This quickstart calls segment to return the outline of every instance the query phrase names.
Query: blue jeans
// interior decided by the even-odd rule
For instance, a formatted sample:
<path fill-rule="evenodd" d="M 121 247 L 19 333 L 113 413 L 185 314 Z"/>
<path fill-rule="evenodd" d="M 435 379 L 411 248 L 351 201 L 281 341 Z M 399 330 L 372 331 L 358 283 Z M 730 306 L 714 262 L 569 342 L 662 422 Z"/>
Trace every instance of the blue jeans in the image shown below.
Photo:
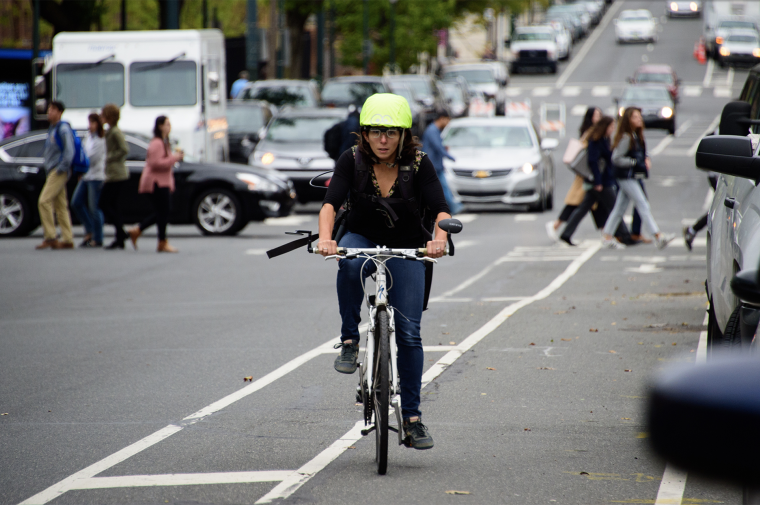
<path fill-rule="evenodd" d="M 103 185 L 103 181 L 94 180 L 88 181 L 81 180 L 78 184 L 72 197 L 70 206 L 85 229 L 86 233 L 92 235 L 92 240 L 98 244 L 103 244 L 103 235 L 104 217 L 102 211 L 98 208 L 98 203 Z"/>
<path fill-rule="evenodd" d="M 436 169 L 436 172 L 443 190 L 444 196 L 452 216 L 461 212 L 464 206 L 457 197 L 455 197 L 449 186 L 447 181 L 443 170 Z"/>
<path fill-rule="evenodd" d="M 608 218 L 603 231 L 607 235 L 612 235 L 622 219 L 623 214 L 626 212 L 629 202 L 633 201 L 634 207 L 640 214 L 643 224 L 652 235 L 657 235 L 660 231 L 652 215 L 650 206 L 642 187 L 636 179 L 617 179 L 619 190 L 613 210 Z"/>
<path fill-rule="evenodd" d="M 636 208 L 634 208 L 632 226 L 631 233 L 635 235 L 641 235 L 641 228 L 642 222 L 641 217 Z M 643 180 L 639 179 L 638 181 L 642 188 L 644 196 L 648 198 L 644 184 Z"/>
<path fill-rule="evenodd" d="M 420 330 L 420 323 L 422 315 L 425 280 L 425 268 L 422 262 L 394 258 L 386 261 L 389 303 L 395 309 L 395 333 L 398 350 L 397 361 L 400 381 L 402 413 L 404 419 L 421 415 L 419 408 L 422 371 L 424 361 Z M 342 319 L 341 340 L 352 340 L 358 344 L 360 338 L 358 329 L 364 294 L 361 282 L 377 270 L 374 263 L 361 258 L 348 260 L 344 259 L 340 260 L 337 278 L 337 288 L 340 314 Z M 378 245 L 360 235 L 349 232 L 340 240 L 339 247 L 373 248 Z"/>

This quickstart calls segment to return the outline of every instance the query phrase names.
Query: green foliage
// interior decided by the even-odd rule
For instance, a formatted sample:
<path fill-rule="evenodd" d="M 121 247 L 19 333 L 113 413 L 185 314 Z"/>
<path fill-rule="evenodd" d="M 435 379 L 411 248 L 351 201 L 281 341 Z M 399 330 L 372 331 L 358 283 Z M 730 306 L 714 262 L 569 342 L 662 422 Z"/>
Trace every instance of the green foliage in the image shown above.
<path fill-rule="evenodd" d="M 353 0 L 334 0 L 336 11 L 336 31 L 339 37 L 339 48 L 342 56 L 341 63 L 345 65 L 361 67 L 363 62 L 362 48 L 363 34 L 363 6 L 367 6 L 369 10 L 369 37 L 371 41 L 370 73 L 379 74 L 385 64 L 389 62 L 390 52 L 390 3 L 386 0 L 374 0 L 366 3 Z M 426 51 L 432 55 L 436 54 L 438 39 L 437 30 L 450 26 L 454 18 L 456 0 L 399 0 L 396 6 L 395 24 L 396 62 L 403 70 L 418 62 L 418 53 Z"/>

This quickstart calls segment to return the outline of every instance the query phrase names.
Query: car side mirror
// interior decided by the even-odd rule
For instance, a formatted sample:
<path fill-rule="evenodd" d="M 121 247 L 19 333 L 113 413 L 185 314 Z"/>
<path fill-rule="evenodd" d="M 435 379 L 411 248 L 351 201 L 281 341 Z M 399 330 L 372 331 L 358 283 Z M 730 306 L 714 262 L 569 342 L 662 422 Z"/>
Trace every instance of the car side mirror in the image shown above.
<path fill-rule="evenodd" d="M 742 101 L 733 101 L 725 105 L 721 114 L 719 133 L 722 135 L 735 135 L 744 136 L 749 133 L 749 126 L 753 124 L 760 124 L 760 121 L 754 121 L 750 119 L 751 107 L 749 103 Z"/>
<path fill-rule="evenodd" d="M 503 79 L 499 81 L 501 82 L 500 83 L 501 87 L 506 87 L 508 83 L 507 79 Z"/>
<path fill-rule="evenodd" d="M 505 39 L 504 42 L 504 47 L 509 48 L 511 44 L 511 40 L 509 39 Z"/>
<path fill-rule="evenodd" d="M 755 180 L 760 178 L 760 158 L 753 157 L 753 150 L 751 141 L 749 137 L 722 135 L 704 137 L 700 142 L 695 157 L 696 166 L 701 169 Z"/>
<path fill-rule="evenodd" d="M 557 148 L 559 144 L 559 140 L 555 138 L 545 138 L 541 140 L 540 146 L 542 150 L 546 150 L 550 151 L 555 149 Z"/>
<path fill-rule="evenodd" d="M 760 361 L 755 358 L 739 358 L 727 360 L 715 360 L 699 366 L 689 365 L 670 371 L 659 378 L 653 387 L 648 406 L 648 430 L 654 450 L 667 461 L 689 472 L 723 479 L 740 484 L 756 484 L 760 469 L 760 461 L 754 449 L 760 446 L 760 397 L 757 386 L 760 382 Z M 731 426 L 730 430 L 716 430 L 715 426 Z"/>
<path fill-rule="evenodd" d="M 752 305 L 760 305 L 760 273 L 756 270 L 742 270 L 731 280 L 730 286 L 733 294 L 743 302 Z"/>
<path fill-rule="evenodd" d="M 266 134 L 266 129 L 265 127 L 261 127 L 256 134 L 257 138 L 258 137 L 257 141 L 264 138 Z"/>

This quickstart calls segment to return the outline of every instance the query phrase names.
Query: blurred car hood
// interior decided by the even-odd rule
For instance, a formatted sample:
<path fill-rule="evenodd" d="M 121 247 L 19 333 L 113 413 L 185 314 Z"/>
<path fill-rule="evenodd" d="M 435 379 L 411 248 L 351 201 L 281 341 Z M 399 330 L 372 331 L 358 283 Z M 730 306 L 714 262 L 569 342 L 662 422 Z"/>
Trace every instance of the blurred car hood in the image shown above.
<path fill-rule="evenodd" d="M 256 147 L 255 152 L 271 152 L 279 157 L 288 158 L 308 157 L 315 158 L 328 158 L 329 156 L 324 150 L 322 142 L 277 142 L 266 140 L 262 140 Z"/>
<path fill-rule="evenodd" d="M 520 168 L 525 162 L 536 163 L 541 158 L 535 147 L 528 148 L 506 147 L 493 147 L 489 148 L 479 147 L 450 147 L 449 152 L 457 161 L 445 159 L 446 165 L 453 169 L 491 169 Z"/>

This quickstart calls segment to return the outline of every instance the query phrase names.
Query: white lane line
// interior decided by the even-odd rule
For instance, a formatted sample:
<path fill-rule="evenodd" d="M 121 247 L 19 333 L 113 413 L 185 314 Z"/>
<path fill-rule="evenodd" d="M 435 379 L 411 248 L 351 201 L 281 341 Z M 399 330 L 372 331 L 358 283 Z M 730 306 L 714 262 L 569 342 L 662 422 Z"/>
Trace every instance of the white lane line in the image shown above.
<path fill-rule="evenodd" d="M 705 76 L 702 83 L 702 87 L 705 88 L 709 87 L 711 85 L 713 70 L 714 72 L 714 60 L 708 59 Z"/>
<path fill-rule="evenodd" d="M 464 214 L 457 214 L 455 215 L 455 219 L 459 220 L 461 223 L 465 224 L 470 223 L 474 221 L 478 218 L 478 214 L 466 213 L 462 213 Z"/>
<path fill-rule="evenodd" d="M 19 505 L 41 505 L 53 500 L 74 487 L 79 480 L 92 478 L 96 475 L 118 464 L 163 440 L 205 417 L 249 395 L 299 367 L 311 359 L 324 353 L 326 349 L 338 342 L 340 338 L 336 337 L 318 347 L 303 354 L 247 386 L 185 418 L 182 426 L 170 425 L 97 462 L 90 466 L 66 478 L 34 496 L 24 501 Z"/>
<path fill-rule="evenodd" d="M 714 97 L 719 98 L 728 98 L 731 96 L 732 92 L 731 88 L 725 87 L 715 87 L 713 91 L 713 93 Z"/>
<path fill-rule="evenodd" d="M 681 124 L 681 126 L 677 129 L 675 133 L 675 137 L 679 137 L 683 135 L 684 132 L 688 130 L 692 123 L 692 119 L 688 119 L 688 120 Z"/>
<path fill-rule="evenodd" d="M 164 428 L 101 460 L 68 477 L 39 493 L 20 503 L 20 505 L 41 505 L 52 501 L 76 486 L 78 481 L 89 479 L 102 472 L 118 464 L 180 431 L 184 428 L 176 425 L 169 425 Z"/>
<path fill-rule="evenodd" d="M 654 147 L 650 153 L 651 156 L 656 156 L 660 154 L 667 146 L 675 140 L 675 136 L 671 135 L 668 135 L 661 140 L 658 145 Z"/>
<path fill-rule="evenodd" d="M 545 97 L 550 95 L 552 91 L 552 87 L 537 87 L 533 89 L 532 94 L 533 97 Z"/>
<path fill-rule="evenodd" d="M 534 214 L 516 214 L 514 217 L 514 221 L 517 222 L 529 222 L 536 221 L 538 217 Z"/>
<path fill-rule="evenodd" d="M 684 86 L 684 96 L 687 97 L 697 97 L 701 96 L 702 90 L 703 88 L 700 86 Z"/>
<path fill-rule="evenodd" d="M 536 301 L 544 299 L 561 287 L 564 283 L 577 273 L 582 265 L 601 249 L 601 243 L 597 242 L 594 246 L 590 247 L 545 288 L 535 295 L 523 299 L 504 308 L 486 324 L 469 336 L 426 371 L 422 377 L 422 389 L 440 375 L 461 356 L 500 326 L 520 309 Z M 354 427 L 328 448 L 296 471 L 291 478 L 285 480 L 256 502 L 256 504 L 270 503 L 275 500 L 288 498 L 304 484 L 338 457 L 350 446 L 362 437 L 361 430 L 364 426 L 363 421 L 359 421 Z"/>
<path fill-rule="evenodd" d="M 304 216 L 292 215 L 294 216 L 289 216 L 277 218 L 268 218 L 264 220 L 263 224 L 270 226 L 297 226 L 309 222 L 313 220 L 313 216 Z"/>
<path fill-rule="evenodd" d="M 572 116 L 584 116 L 586 112 L 587 108 L 587 105 L 585 105 L 579 104 L 572 107 L 571 112 L 570 112 Z"/>
<path fill-rule="evenodd" d="M 250 471 L 243 472 L 207 473 L 185 474 L 143 475 L 100 477 L 78 480 L 72 489 L 82 490 L 93 489 L 101 489 L 135 487 L 173 486 L 246 483 L 269 482 L 280 482 L 292 475 L 292 471 Z"/>
<path fill-rule="evenodd" d="M 683 471 L 675 469 L 668 464 L 665 469 L 654 505 L 681 505 L 683 500 L 687 478 L 687 473 Z M 696 365 L 701 365 L 706 362 L 707 340 L 707 331 L 702 331 L 700 334 L 696 357 Z M 709 321 L 709 316 L 710 315 L 706 314 L 702 325 L 706 325 Z"/>
<path fill-rule="evenodd" d="M 665 470 L 654 505 L 681 505 L 686 483 L 687 473 L 680 470 L 675 469 L 668 464 Z"/>
<path fill-rule="evenodd" d="M 688 156 L 695 156 L 699 143 L 704 136 L 714 131 L 720 122 L 720 118 L 721 114 L 718 114 L 711 123 L 695 142 L 691 146 L 688 151 Z"/>
<path fill-rule="evenodd" d="M 522 88 L 518 87 L 508 87 L 506 90 L 506 95 L 509 97 L 515 97 L 519 96 L 522 92 Z"/>
<path fill-rule="evenodd" d="M 481 301 L 486 302 L 497 302 L 516 301 L 520 301 L 527 297 L 491 297 L 489 298 L 482 298 Z"/>
<path fill-rule="evenodd" d="M 728 88 L 731 88 L 733 84 L 734 76 L 735 72 L 733 67 L 729 67 L 727 74 L 725 86 Z"/>
<path fill-rule="evenodd" d="M 611 88 L 608 86 L 594 86 L 591 91 L 592 96 L 597 97 L 606 97 L 611 95 Z"/>
<path fill-rule="evenodd" d="M 562 89 L 562 93 L 561 93 L 563 97 L 572 97 L 579 96 L 581 92 L 581 87 L 579 86 L 567 86 Z"/>
<path fill-rule="evenodd" d="M 596 41 L 601 35 L 606 27 L 624 2 L 620 1 L 615 1 L 602 20 L 592 34 L 587 40 L 583 46 L 575 55 L 570 63 L 566 68 L 555 84 L 555 88 L 559 89 L 563 87 L 565 83 L 589 51 Z"/>
<path fill-rule="evenodd" d="M 460 250 L 461 249 L 470 247 L 474 245 L 477 245 L 478 242 L 473 240 L 460 240 L 462 241 L 458 241 L 455 245 L 456 250 Z"/>

